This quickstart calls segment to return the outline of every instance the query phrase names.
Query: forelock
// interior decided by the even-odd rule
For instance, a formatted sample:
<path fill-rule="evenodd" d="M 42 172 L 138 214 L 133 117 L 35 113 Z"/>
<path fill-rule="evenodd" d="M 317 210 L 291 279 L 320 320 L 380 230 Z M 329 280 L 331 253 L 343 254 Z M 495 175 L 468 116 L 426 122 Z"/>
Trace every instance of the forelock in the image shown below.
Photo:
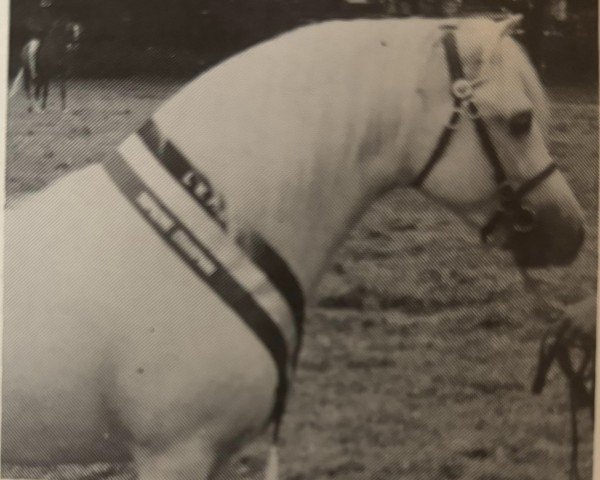
<path fill-rule="evenodd" d="M 484 74 L 487 69 L 498 65 L 500 60 L 497 54 L 502 39 L 505 35 L 505 31 L 501 23 L 485 18 L 476 18 L 472 19 L 465 19 L 457 34 L 459 49 L 464 66 L 466 75 L 470 78 L 474 78 Z"/>

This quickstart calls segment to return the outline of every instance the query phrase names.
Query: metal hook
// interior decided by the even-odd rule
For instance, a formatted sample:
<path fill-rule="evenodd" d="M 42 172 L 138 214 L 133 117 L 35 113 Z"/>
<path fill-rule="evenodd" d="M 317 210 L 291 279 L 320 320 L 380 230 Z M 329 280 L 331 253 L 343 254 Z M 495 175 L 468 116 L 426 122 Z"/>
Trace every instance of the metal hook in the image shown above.
<path fill-rule="evenodd" d="M 449 120 L 448 121 L 446 127 L 452 130 L 456 130 L 460 121 L 461 116 L 463 112 L 462 108 L 458 107 L 454 107 L 451 115 Z"/>
<path fill-rule="evenodd" d="M 464 109 L 466 112 L 468 117 L 472 120 L 476 120 L 480 118 L 480 114 L 479 111 L 476 106 L 472 101 L 465 102 Z"/>
<path fill-rule="evenodd" d="M 471 83 L 467 80 L 463 78 L 458 78 L 460 79 L 455 80 L 452 86 L 452 95 L 457 99 L 464 101 L 472 98 L 473 94 L 473 89 Z"/>

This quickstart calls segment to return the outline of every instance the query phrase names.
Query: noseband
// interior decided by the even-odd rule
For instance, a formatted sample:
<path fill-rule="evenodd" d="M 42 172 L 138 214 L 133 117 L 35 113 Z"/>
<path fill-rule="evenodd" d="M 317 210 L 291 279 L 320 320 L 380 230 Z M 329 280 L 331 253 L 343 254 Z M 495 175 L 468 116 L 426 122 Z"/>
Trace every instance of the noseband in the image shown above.
<path fill-rule="evenodd" d="M 465 78 L 455 36 L 453 29 L 449 29 L 442 38 L 449 69 L 451 84 L 450 92 L 454 101 L 453 111 L 433 151 L 424 167 L 410 185 L 419 189 L 435 166 L 442 158 L 449 144 L 462 116 L 465 115 L 473 121 L 479 139 L 493 172 L 494 179 L 497 185 L 496 193 L 499 200 L 499 208 L 480 230 L 481 240 L 485 243 L 490 235 L 501 221 L 507 221 L 516 232 L 526 233 L 531 231 L 535 222 L 535 213 L 529 208 L 523 205 L 523 198 L 547 179 L 557 168 L 556 163 L 551 163 L 539 173 L 516 188 L 511 185 L 490 136 L 489 131 L 473 99 L 473 87 L 470 81 Z"/>

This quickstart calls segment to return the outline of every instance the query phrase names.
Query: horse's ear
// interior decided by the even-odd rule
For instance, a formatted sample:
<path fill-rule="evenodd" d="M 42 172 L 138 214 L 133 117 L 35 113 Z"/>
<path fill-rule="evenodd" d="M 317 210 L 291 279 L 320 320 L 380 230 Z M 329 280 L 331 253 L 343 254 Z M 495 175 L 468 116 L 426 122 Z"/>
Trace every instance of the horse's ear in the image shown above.
<path fill-rule="evenodd" d="M 521 24 L 523 19 L 523 15 L 519 14 L 510 15 L 505 19 L 501 21 L 499 25 L 500 31 L 500 36 L 509 35 L 513 34 L 517 30 Z"/>

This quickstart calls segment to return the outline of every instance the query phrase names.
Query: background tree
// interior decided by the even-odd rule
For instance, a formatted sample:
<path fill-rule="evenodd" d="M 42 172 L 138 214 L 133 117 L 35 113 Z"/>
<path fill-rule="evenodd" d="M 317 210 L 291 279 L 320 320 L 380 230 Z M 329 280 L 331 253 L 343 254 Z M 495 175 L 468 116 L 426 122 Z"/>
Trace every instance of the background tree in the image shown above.
<path fill-rule="evenodd" d="M 181 74 L 192 75 L 229 55 L 279 33 L 307 23 L 334 18 L 401 16 L 412 14 L 443 16 L 456 13 L 457 7 L 466 13 L 477 11 L 510 11 L 523 13 L 525 17 L 525 42 L 532 57 L 541 68 L 544 57 L 551 57 L 560 70 L 578 75 L 584 72 L 595 77 L 597 70 L 597 0 L 465 0 L 462 5 L 460 0 L 136 0 L 44 0 L 66 8 L 70 16 L 84 24 L 85 30 L 82 44 L 79 74 L 101 76 L 125 75 L 133 73 Z M 40 0 L 11 0 L 11 71 L 15 72 L 18 61 L 16 53 L 29 37 L 37 22 L 43 24 L 41 18 L 51 10 L 40 8 Z M 564 21 L 555 22 L 557 2 L 563 2 Z M 548 36 L 544 32 L 559 33 Z"/>

